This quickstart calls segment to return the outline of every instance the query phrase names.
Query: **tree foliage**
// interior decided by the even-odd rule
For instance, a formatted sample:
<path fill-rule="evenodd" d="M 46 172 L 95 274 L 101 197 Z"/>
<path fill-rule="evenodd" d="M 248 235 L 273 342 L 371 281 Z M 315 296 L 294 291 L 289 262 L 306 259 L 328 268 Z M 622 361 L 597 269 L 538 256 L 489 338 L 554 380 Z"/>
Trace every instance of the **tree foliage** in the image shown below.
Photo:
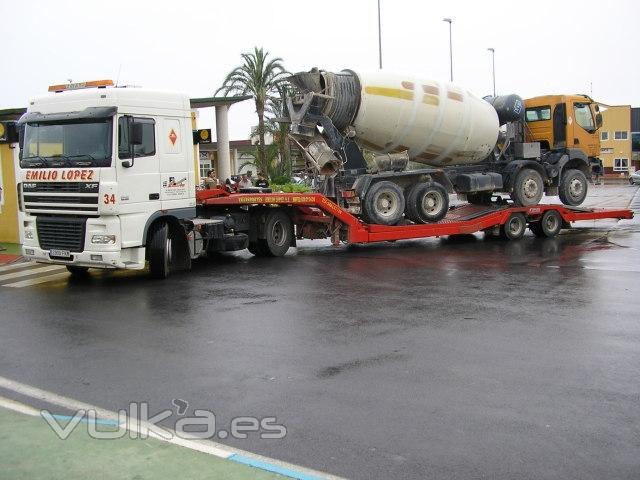
<path fill-rule="evenodd" d="M 231 95 L 252 95 L 254 99 L 258 121 L 258 145 L 256 161 L 256 168 L 265 172 L 270 172 L 270 154 L 267 150 L 265 143 L 265 135 L 267 128 L 264 115 L 272 109 L 274 99 L 280 96 L 283 88 L 282 83 L 289 74 L 284 67 L 281 57 L 269 58 L 269 52 L 265 52 L 263 48 L 254 47 L 254 52 L 240 54 L 244 62 L 232 70 L 225 78 L 222 86 L 216 91 L 216 95 L 221 92 L 226 96 Z"/>

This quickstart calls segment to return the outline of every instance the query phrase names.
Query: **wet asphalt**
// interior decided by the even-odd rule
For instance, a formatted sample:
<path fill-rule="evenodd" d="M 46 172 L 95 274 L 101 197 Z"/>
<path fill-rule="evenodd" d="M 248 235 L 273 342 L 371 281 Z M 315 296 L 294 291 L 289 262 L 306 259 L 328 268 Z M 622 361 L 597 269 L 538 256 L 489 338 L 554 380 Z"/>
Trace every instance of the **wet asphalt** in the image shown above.
<path fill-rule="evenodd" d="M 237 416 L 273 417 L 288 429 L 285 439 L 215 439 L 222 443 L 341 476 L 360 479 L 417 478 L 580 479 L 640 479 L 640 218 L 629 221 L 586 222 L 554 239 L 525 238 L 511 243 L 471 236 L 345 247 L 305 241 L 281 259 L 259 259 L 242 252 L 197 262 L 191 274 L 177 274 L 166 281 L 151 281 L 141 273 L 92 273 L 90 278 L 18 289 L 0 288 L 0 375 L 115 411 L 134 401 L 149 401 L 151 411 L 172 408 L 172 399 L 187 400 L 190 409 L 211 409 L 221 429 Z M 622 186 L 595 188 L 589 200 L 592 205 L 627 206 L 638 187 Z M 19 398 L 1 388 L 0 395 Z"/>

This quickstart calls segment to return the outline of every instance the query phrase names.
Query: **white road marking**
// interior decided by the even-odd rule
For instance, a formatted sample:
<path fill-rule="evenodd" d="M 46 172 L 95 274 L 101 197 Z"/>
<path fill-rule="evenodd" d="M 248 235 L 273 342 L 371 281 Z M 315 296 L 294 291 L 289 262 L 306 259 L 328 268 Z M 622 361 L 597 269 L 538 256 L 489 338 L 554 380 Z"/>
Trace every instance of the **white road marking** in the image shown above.
<path fill-rule="evenodd" d="M 12 283 L 0 285 L 4 287 L 19 288 L 35 285 L 48 282 L 60 280 L 70 277 L 70 272 L 63 271 L 65 272 L 57 273 L 53 274 L 20 281 Z"/>
<path fill-rule="evenodd" d="M 42 266 L 26 270 L 23 270 L 2 275 L 0 275 L 0 281 L 8 280 L 21 277 L 53 271 L 58 270 L 65 270 L 65 267 L 57 265 L 50 265 L 46 266 Z"/>
<path fill-rule="evenodd" d="M 16 270 L 17 269 L 31 267 L 38 265 L 34 262 L 29 261 L 27 262 L 20 262 L 14 263 L 7 265 L 0 266 L 0 272 Z"/>
<path fill-rule="evenodd" d="M 40 416 L 40 412 L 36 409 L 28 405 L 0 396 L 0 406 L 10 410 L 32 416 Z"/>
<path fill-rule="evenodd" d="M 237 455 L 251 458 L 258 461 L 270 463 L 290 470 L 300 472 L 302 479 L 304 475 L 331 480 L 342 480 L 342 478 L 274 459 L 224 445 L 210 440 L 179 438 L 172 429 L 162 426 L 164 430 L 171 432 L 171 438 L 162 437 L 154 433 L 155 425 L 138 420 L 133 422 L 131 418 L 127 426 L 129 430 L 138 433 L 143 432 L 161 441 L 180 446 L 225 459 Z M 60 406 L 72 411 L 83 410 L 94 410 L 97 417 L 119 421 L 117 413 L 89 404 L 25 384 L 0 376 L 0 387 L 22 395 L 43 401 L 50 404 Z M 23 405 L 28 408 L 34 408 L 27 405 Z M 121 423 L 122 428 L 126 426 Z"/>

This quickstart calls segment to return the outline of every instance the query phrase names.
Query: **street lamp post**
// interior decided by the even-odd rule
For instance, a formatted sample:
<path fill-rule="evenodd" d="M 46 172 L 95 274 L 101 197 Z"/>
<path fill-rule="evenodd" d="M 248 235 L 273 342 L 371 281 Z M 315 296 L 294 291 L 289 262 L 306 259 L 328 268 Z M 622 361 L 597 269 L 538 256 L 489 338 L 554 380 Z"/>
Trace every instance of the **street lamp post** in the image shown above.
<path fill-rule="evenodd" d="M 379 48 L 379 69 L 382 69 L 382 54 L 381 33 L 381 17 L 380 0 L 378 0 L 377 4 L 378 8 L 378 26 Z"/>
<path fill-rule="evenodd" d="M 453 82 L 453 75 L 452 54 L 452 19 L 450 18 L 444 18 L 443 21 L 448 23 L 449 25 L 449 40 L 450 46 L 449 50 L 450 56 L 450 81 Z"/>
<path fill-rule="evenodd" d="M 496 96 L 495 77 L 495 49 L 491 47 L 491 48 L 486 49 L 491 52 L 492 56 L 492 67 L 493 85 L 493 94 L 494 98 Z"/>

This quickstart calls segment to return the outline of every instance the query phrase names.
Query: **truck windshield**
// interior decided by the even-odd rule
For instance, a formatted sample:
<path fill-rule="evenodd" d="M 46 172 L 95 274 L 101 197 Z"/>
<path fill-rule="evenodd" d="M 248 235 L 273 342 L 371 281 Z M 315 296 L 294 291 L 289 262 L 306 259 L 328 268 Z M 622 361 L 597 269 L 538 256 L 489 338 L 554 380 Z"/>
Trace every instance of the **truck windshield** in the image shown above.
<path fill-rule="evenodd" d="M 112 118 L 100 119 L 27 123 L 24 127 L 21 144 L 20 162 L 21 168 L 52 168 L 73 166 L 92 167 L 106 167 L 111 165 L 112 145 Z"/>

